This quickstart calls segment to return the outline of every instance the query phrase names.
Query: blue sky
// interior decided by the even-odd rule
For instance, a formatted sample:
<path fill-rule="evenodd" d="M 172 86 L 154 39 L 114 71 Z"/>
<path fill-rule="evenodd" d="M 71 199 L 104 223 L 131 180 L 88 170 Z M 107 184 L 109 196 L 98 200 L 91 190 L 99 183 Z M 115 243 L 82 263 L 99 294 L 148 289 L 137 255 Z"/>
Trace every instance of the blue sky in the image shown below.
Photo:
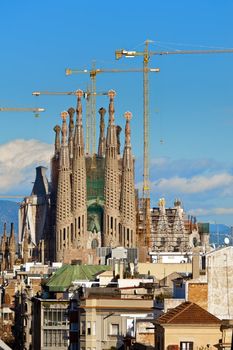
<path fill-rule="evenodd" d="M 1 46 L 0 67 L 0 107 L 43 107 L 47 110 L 37 119 L 30 113 L 1 113 L 0 154 L 0 193 L 29 195 L 35 173 L 34 166 L 47 164 L 52 153 L 54 137 L 53 126 L 60 122 L 60 112 L 75 105 L 75 98 L 68 96 L 47 96 L 35 97 L 31 95 L 32 91 L 72 91 L 80 88 L 85 90 L 89 82 L 88 75 L 65 76 L 65 68 L 90 69 L 94 59 L 98 68 L 142 68 L 142 58 L 115 60 L 115 49 L 143 50 L 145 39 L 154 40 L 149 50 L 160 50 L 233 48 L 232 1 L 198 0 L 168 0 L 140 2 L 120 0 L 116 2 L 102 1 L 83 2 L 75 0 L 55 1 L 8 0 L 0 2 L 0 42 Z M 172 206 L 175 198 L 180 198 L 186 211 L 197 216 L 198 221 L 222 222 L 233 226 L 233 159 L 232 154 L 233 102 L 233 54 L 213 55 L 151 56 L 150 67 L 160 67 L 160 74 L 150 74 L 150 148 L 151 168 L 150 172 L 152 205 L 156 206 L 159 198 L 164 195 L 168 207 Z M 133 114 L 132 127 L 132 145 L 136 160 L 136 182 L 140 185 L 142 178 L 142 73 L 128 73 L 124 74 L 102 74 L 97 77 L 97 91 L 115 89 L 117 93 L 115 104 L 117 123 L 124 125 L 123 113 L 129 109 Z M 109 105 L 105 97 L 98 97 L 97 108 Z"/>

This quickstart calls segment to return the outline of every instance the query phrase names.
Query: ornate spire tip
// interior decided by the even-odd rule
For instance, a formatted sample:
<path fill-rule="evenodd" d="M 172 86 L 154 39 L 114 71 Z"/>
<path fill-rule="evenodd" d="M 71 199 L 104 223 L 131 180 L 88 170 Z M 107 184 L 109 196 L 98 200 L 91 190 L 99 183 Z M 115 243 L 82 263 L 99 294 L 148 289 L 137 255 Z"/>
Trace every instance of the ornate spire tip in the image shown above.
<path fill-rule="evenodd" d="M 116 96 L 116 92 L 113 90 L 109 90 L 108 93 L 109 98 L 112 99 Z"/>
<path fill-rule="evenodd" d="M 128 111 L 124 113 L 124 116 L 127 121 L 130 121 L 132 118 L 132 113 Z"/>
<path fill-rule="evenodd" d="M 81 98 L 83 95 L 84 94 L 82 90 L 80 89 L 78 90 L 76 90 L 75 95 L 79 98 Z"/>
<path fill-rule="evenodd" d="M 63 111 L 62 113 L 61 111 L 61 117 L 63 121 L 65 121 L 68 115 L 68 112 L 67 111 Z"/>

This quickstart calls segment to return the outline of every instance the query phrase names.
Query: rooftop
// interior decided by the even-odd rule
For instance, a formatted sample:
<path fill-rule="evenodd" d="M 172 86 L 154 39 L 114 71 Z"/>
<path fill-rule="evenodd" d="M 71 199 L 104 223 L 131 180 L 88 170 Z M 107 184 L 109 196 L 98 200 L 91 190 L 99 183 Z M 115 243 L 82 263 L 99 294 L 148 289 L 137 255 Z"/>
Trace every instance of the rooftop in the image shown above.
<path fill-rule="evenodd" d="M 166 313 L 159 317 L 155 322 L 157 324 L 192 324 L 206 324 L 210 325 L 217 324 L 221 324 L 221 320 L 216 317 L 207 311 L 196 304 L 191 302 L 185 302 L 170 310 Z"/>
<path fill-rule="evenodd" d="M 103 272 L 112 268 L 110 266 L 102 265 L 71 265 L 65 264 L 60 268 L 56 271 L 46 284 L 46 287 L 52 292 L 64 292 L 71 286 L 74 281 L 87 281 L 94 280 L 97 273 Z"/>

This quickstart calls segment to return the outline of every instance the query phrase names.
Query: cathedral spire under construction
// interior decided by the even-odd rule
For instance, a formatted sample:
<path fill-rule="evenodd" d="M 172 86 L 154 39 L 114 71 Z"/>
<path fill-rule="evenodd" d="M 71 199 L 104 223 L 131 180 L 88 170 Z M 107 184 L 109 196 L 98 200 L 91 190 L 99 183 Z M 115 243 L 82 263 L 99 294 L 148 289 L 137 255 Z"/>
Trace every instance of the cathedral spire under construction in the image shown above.
<path fill-rule="evenodd" d="M 69 119 L 69 133 L 68 142 L 70 158 L 70 162 L 72 163 L 73 153 L 73 137 L 74 127 L 74 123 L 73 119 L 75 112 L 74 108 L 70 108 L 68 109 Z"/>
<path fill-rule="evenodd" d="M 121 214 L 121 219 L 120 242 L 124 247 L 134 247 L 136 239 L 136 223 L 135 200 L 134 175 L 134 163 L 131 148 L 131 142 L 130 138 L 131 134 L 130 127 L 130 119 L 132 118 L 132 114 L 130 112 L 126 112 L 124 116 L 125 116 L 126 120 L 125 133 L 125 144 L 123 156 L 122 169 L 121 194 L 120 208 Z"/>
<path fill-rule="evenodd" d="M 81 99 L 83 95 L 83 91 L 79 90 L 77 92 L 77 106 L 76 113 L 77 115 L 75 128 L 74 139 L 72 177 L 72 203 L 73 225 L 71 233 L 71 240 L 74 248 L 79 248 L 83 247 L 84 243 L 87 226 L 87 220 L 86 197 L 86 170 L 85 157 L 84 140 L 82 120 L 82 108 Z"/>
<path fill-rule="evenodd" d="M 71 214 L 71 192 L 70 171 L 70 167 L 69 150 L 67 142 L 67 127 L 66 120 L 68 113 L 66 112 L 62 112 L 61 115 L 63 121 L 62 124 L 62 141 L 60 153 L 59 175 L 58 178 L 57 203 L 56 220 L 56 260 L 59 261 L 63 260 L 64 252 L 65 250 L 69 249 L 70 238 Z"/>
<path fill-rule="evenodd" d="M 106 110 L 104 108 L 100 108 L 99 110 L 100 118 L 100 132 L 99 139 L 98 152 L 98 156 L 100 157 L 104 157 L 105 155 L 106 142 L 105 135 L 105 126 L 104 117 L 106 113 Z"/>
<path fill-rule="evenodd" d="M 53 129 L 55 133 L 54 152 L 54 154 L 51 160 L 51 175 L 52 195 L 52 200 L 55 204 L 56 201 L 57 191 L 58 182 L 59 162 L 59 157 L 61 145 L 60 142 L 60 135 L 61 129 L 59 125 L 56 125 Z"/>
<path fill-rule="evenodd" d="M 15 237 L 14 232 L 14 225 L 15 224 L 11 223 L 11 228 L 9 240 L 9 264 L 10 270 L 13 270 L 13 266 L 15 261 L 16 247 Z"/>
<path fill-rule="evenodd" d="M 104 197 L 105 201 L 104 220 L 104 246 L 110 246 L 114 247 L 119 245 L 119 224 L 120 219 L 119 204 L 120 194 L 119 171 L 118 157 L 117 146 L 117 142 L 116 127 L 114 123 L 114 102 L 115 92 L 111 89 L 108 94 L 110 99 L 109 108 L 109 120 L 107 132 L 106 144 L 105 167 L 105 176 Z"/>

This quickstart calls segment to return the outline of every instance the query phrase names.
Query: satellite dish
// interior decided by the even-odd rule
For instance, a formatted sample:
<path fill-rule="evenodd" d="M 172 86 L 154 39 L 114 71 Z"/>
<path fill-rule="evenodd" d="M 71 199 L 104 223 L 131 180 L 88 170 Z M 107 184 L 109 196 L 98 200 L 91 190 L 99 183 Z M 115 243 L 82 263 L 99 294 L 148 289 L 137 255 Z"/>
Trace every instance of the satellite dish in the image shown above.
<path fill-rule="evenodd" d="M 224 238 L 224 243 L 227 245 L 229 245 L 230 241 L 231 240 L 227 237 Z"/>

